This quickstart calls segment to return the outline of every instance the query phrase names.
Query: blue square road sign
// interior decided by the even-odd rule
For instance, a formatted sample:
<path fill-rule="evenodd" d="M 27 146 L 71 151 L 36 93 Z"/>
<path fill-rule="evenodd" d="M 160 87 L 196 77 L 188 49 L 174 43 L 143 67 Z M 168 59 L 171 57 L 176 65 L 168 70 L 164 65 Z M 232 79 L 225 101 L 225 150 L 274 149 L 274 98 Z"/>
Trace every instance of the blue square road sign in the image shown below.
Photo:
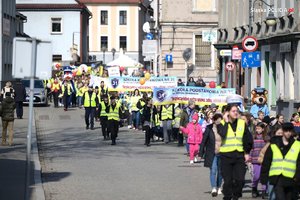
<path fill-rule="evenodd" d="M 261 65 L 261 52 L 259 51 L 255 51 L 257 52 L 246 52 L 242 53 L 241 65 L 244 69 L 245 68 L 260 67 Z"/>

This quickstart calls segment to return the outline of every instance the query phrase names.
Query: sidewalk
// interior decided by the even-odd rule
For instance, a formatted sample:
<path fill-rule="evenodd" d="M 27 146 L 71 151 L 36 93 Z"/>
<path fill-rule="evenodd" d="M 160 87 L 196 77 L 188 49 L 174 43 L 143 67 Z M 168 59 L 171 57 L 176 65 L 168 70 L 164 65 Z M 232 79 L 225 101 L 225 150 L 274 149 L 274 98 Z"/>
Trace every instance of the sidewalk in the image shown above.
<path fill-rule="evenodd" d="M 7 200 L 22 200 L 24 199 L 26 183 L 26 151 L 28 119 L 28 107 L 25 107 L 23 119 L 15 119 L 14 124 L 14 146 L 0 146 L 0 199 Z M 34 124 L 32 136 L 32 157 L 31 168 L 32 170 L 30 184 L 30 200 L 44 200 L 44 194 L 41 183 L 40 179 L 41 173 L 38 158 L 36 141 L 35 122 Z M 2 122 L 0 119 L 1 131 L 2 135 Z"/>

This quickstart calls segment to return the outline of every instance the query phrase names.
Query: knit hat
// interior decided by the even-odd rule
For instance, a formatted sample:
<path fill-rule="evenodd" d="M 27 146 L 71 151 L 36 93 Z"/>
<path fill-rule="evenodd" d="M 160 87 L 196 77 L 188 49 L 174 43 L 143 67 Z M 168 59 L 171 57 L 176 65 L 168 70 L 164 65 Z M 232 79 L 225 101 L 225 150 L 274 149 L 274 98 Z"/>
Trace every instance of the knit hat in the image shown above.
<path fill-rule="evenodd" d="M 194 120 L 198 121 L 199 120 L 199 116 L 198 113 L 196 113 L 192 116 L 192 120 Z"/>

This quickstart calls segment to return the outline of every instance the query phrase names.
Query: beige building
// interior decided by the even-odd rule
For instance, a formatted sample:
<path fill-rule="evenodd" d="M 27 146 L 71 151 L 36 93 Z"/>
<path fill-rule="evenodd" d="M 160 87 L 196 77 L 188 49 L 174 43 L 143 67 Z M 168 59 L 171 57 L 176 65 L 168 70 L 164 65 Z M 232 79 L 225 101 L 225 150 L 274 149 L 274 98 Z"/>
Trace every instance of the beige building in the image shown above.
<path fill-rule="evenodd" d="M 259 67 L 250 69 L 249 78 L 248 94 L 250 94 L 250 90 L 258 86 L 265 87 L 269 92 L 268 97 L 268 104 L 271 110 L 284 114 L 288 120 L 293 112 L 295 112 L 295 107 L 299 105 L 300 99 L 300 95 L 299 91 L 300 85 L 300 44 L 299 39 L 300 37 L 299 30 L 300 32 L 299 21 L 300 23 L 299 12 L 300 5 L 298 0 L 265 0 L 263 4 L 261 0 L 251 1 L 255 3 L 249 7 L 249 0 L 227 0 L 225 1 L 219 1 L 219 26 L 218 33 L 219 37 L 216 46 L 218 50 L 227 49 L 232 49 L 233 45 L 238 45 L 240 49 L 242 48 L 241 41 L 248 34 L 257 38 L 259 46 L 257 51 L 261 51 L 261 66 Z M 240 61 L 236 61 L 237 67 L 231 77 L 224 68 L 225 63 L 232 59 L 229 57 L 223 57 L 219 57 L 221 64 L 220 69 L 219 78 L 238 89 L 239 93 L 246 97 L 245 88 L 245 70 L 240 67 Z M 276 19 L 276 24 L 273 26 L 267 23 L 267 17 L 273 13 Z M 249 34 L 249 15 L 251 16 L 252 25 L 251 34 Z"/>
<path fill-rule="evenodd" d="M 85 4 L 92 13 L 93 17 L 90 21 L 89 34 L 89 55 L 90 61 L 103 61 L 105 64 L 113 60 L 113 58 L 117 58 L 121 48 L 126 52 L 124 53 L 139 62 L 140 58 L 141 44 L 142 38 L 140 32 L 142 24 L 141 19 L 142 14 L 140 11 L 140 0 L 81 0 L 81 2 Z M 115 49 L 116 53 L 113 53 L 113 49 Z"/>
<path fill-rule="evenodd" d="M 177 76 L 180 78 L 185 78 L 185 62 L 182 56 L 183 52 L 186 48 L 192 48 L 192 56 L 188 63 L 188 75 L 197 78 L 200 76 L 207 82 L 212 80 L 216 81 L 216 52 L 211 42 L 204 42 L 202 33 L 203 30 L 212 31 L 216 30 L 218 25 L 218 0 L 160 0 L 160 6 L 159 25 L 161 30 L 160 53 L 160 72 L 162 75 L 167 74 L 170 76 Z M 167 63 L 165 59 L 167 54 L 171 54 L 173 57 L 173 63 Z"/>

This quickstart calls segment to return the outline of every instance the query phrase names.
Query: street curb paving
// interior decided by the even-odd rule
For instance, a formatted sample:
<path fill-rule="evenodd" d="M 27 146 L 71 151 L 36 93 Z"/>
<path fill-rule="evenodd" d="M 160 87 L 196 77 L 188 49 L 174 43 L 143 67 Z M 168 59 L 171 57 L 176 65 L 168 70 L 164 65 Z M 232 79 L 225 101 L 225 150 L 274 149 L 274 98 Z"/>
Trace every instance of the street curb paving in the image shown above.
<path fill-rule="evenodd" d="M 41 166 L 40 162 L 39 157 L 37 142 L 37 134 L 36 127 L 35 114 L 33 114 L 33 118 L 32 141 L 32 160 L 34 164 L 34 185 L 32 189 L 33 189 L 33 194 L 31 198 L 31 200 L 45 200 L 45 194 L 42 183 L 41 174 Z"/>

